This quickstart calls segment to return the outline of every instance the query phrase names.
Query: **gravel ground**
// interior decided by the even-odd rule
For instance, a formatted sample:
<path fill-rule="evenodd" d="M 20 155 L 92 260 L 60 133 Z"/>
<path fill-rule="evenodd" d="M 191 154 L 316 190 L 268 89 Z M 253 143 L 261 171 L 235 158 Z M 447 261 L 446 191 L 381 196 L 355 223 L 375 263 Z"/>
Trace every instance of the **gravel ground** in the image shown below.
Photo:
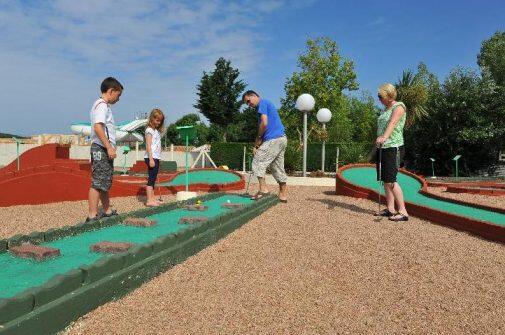
<path fill-rule="evenodd" d="M 496 334 L 505 332 L 505 250 L 501 245 L 414 218 L 403 224 L 390 223 L 386 220 L 375 221 L 371 215 L 377 206 L 372 201 L 335 196 L 331 188 L 290 187 L 290 203 L 276 206 L 217 243 L 149 282 L 122 299 L 103 305 L 74 323 L 64 334 L 243 334 L 247 333 L 300 334 Z"/>
<path fill-rule="evenodd" d="M 486 205 L 499 208 L 505 208 L 505 196 L 491 196 L 474 194 L 464 193 L 458 193 L 446 192 L 446 187 L 428 187 L 428 191 L 437 195 L 447 198 L 465 201 L 477 204 Z"/>
<path fill-rule="evenodd" d="M 371 215 L 377 208 L 377 204 L 368 200 L 334 196 L 332 187 L 289 187 L 289 203 L 277 205 L 220 241 L 152 280 L 120 300 L 108 303 L 89 313 L 70 326 L 63 334 L 300 334 L 492 334 L 505 333 L 505 246 L 415 218 L 400 224 L 376 219 Z M 54 205 L 20 206 L 0 209 L 3 218 L 8 219 L 1 225 L 3 236 L 75 223 L 85 215 L 87 201 Z M 144 206 L 136 197 L 113 199 L 114 207 L 121 211 L 131 210 Z M 57 219 L 45 225 L 44 217 Z M 165 197 L 168 202 L 174 197 Z"/>

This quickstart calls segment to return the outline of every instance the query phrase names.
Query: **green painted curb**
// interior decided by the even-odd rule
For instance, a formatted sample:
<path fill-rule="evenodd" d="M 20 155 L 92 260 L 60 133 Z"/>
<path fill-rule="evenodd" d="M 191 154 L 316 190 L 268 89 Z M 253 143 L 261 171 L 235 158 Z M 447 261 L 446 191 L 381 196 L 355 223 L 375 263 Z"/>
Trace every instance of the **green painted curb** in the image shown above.
<path fill-rule="evenodd" d="M 28 240 L 33 244 L 39 244 L 44 242 L 44 233 L 42 232 L 33 232 L 28 235 Z"/>
<path fill-rule="evenodd" d="M 19 317 L 22 317 L 33 310 L 34 306 L 34 296 L 31 289 L 20 294 L 8 299 L 0 299 L 0 325 Z"/>
<path fill-rule="evenodd" d="M 92 264 L 54 277 L 43 285 L 26 291 L 10 299 L 0 300 L 0 334 L 51 334 L 63 329 L 72 321 L 93 309 L 111 300 L 119 298 L 170 267 L 183 261 L 236 229 L 279 201 L 275 196 L 268 196 L 249 206 L 228 212 L 216 218 L 177 233 L 161 237 L 152 242 L 135 246 L 126 253 L 103 258 Z M 221 196 L 221 194 L 212 194 L 210 199 Z M 139 215 L 152 215 L 140 211 Z M 168 210 L 156 208 L 157 212 Z M 178 203 L 179 207 L 188 203 Z"/>
<path fill-rule="evenodd" d="M 6 252 L 7 248 L 8 242 L 7 240 L 0 240 L 0 253 Z"/>
<path fill-rule="evenodd" d="M 18 234 L 8 239 L 7 244 L 8 244 L 8 248 L 12 246 L 16 246 L 20 245 L 25 242 L 27 242 L 29 241 L 29 237 L 25 235 Z"/>
<path fill-rule="evenodd" d="M 52 301 L 81 287 L 83 283 L 83 274 L 82 270 L 78 269 L 79 270 L 72 270 L 62 275 L 57 275 L 44 284 L 38 287 L 33 290 L 34 300 L 34 308 L 40 307 Z"/>

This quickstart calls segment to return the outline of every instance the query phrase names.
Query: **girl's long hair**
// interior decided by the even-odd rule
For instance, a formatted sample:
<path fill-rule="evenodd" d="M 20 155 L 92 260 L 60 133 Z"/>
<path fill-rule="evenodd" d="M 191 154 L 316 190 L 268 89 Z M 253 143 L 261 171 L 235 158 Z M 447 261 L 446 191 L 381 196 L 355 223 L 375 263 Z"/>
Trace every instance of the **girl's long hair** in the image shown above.
<path fill-rule="evenodd" d="M 148 121 L 148 127 L 153 128 L 151 129 L 156 129 L 161 133 L 163 133 L 164 129 L 164 124 L 165 118 L 163 112 L 159 109 L 156 108 L 151 111 Z M 154 125 L 154 119 L 161 117 L 162 120 L 157 129 Z"/>

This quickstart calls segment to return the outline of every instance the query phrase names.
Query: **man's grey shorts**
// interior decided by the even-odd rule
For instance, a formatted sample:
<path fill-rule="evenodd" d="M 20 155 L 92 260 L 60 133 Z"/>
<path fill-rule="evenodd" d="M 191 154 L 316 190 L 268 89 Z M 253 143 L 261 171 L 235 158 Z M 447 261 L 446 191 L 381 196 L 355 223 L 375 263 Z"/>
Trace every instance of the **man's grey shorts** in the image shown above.
<path fill-rule="evenodd" d="M 95 143 L 93 143 L 90 150 L 91 154 L 92 172 L 91 188 L 101 191 L 108 192 L 112 185 L 113 171 L 113 160 L 109 159 L 107 151 L 105 148 Z"/>
<path fill-rule="evenodd" d="M 273 176 L 278 183 L 286 183 L 287 179 L 287 176 L 284 169 L 284 157 L 287 144 L 287 138 L 285 136 L 274 139 L 263 142 L 257 150 L 252 163 L 252 168 L 253 174 L 257 177 L 264 177 L 267 168 L 270 167 Z"/>

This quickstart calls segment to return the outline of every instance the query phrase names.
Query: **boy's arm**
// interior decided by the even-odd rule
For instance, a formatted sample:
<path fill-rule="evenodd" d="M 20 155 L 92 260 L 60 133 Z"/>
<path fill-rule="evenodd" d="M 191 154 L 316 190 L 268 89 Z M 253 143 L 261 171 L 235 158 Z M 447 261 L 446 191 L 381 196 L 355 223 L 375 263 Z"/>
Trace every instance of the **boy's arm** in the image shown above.
<path fill-rule="evenodd" d="M 112 159 L 116 158 L 116 152 L 115 148 L 111 145 L 108 139 L 105 134 L 104 127 L 105 127 L 104 123 L 94 123 L 93 128 L 95 133 L 103 144 L 104 144 L 108 154 L 109 158 Z"/>

